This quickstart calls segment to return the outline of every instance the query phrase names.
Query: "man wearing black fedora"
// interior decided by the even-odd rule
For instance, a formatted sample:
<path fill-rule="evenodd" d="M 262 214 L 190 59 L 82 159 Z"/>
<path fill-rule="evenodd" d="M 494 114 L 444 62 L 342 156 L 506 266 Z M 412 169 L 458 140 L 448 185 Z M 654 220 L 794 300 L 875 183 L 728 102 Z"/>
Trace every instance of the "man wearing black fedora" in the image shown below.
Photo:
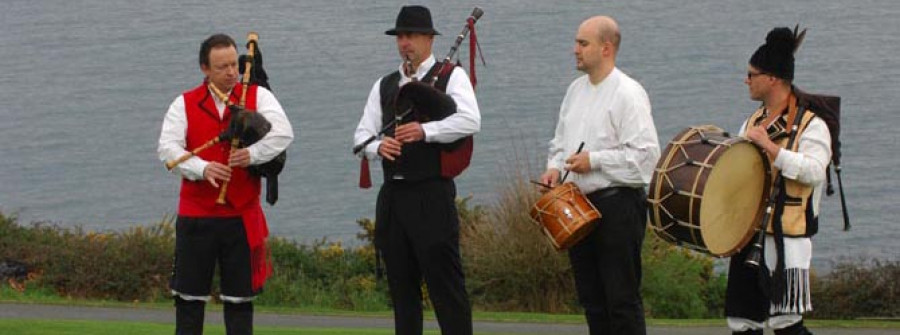
<path fill-rule="evenodd" d="M 424 77 L 437 63 L 432 53 L 435 30 L 429 10 L 422 6 L 404 6 L 400 11 L 394 27 L 384 34 L 395 36 L 401 62 L 397 70 L 377 80 L 373 85 L 354 137 L 355 145 L 363 144 L 369 137 L 377 137 L 360 152 L 364 159 L 381 159 L 384 173 L 384 182 L 377 198 L 376 213 L 375 246 L 385 262 L 389 288 L 393 304 L 396 334 L 422 334 L 422 279 L 425 283 L 443 334 L 472 334 L 471 310 L 464 282 L 464 276 L 459 249 L 459 222 L 455 204 L 456 190 L 453 179 L 442 174 L 440 159 L 442 146 L 474 134 L 480 130 L 480 114 L 473 88 L 465 71 L 455 67 L 438 75 L 434 87 L 453 99 L 455 110 L 451 115 L 437 121 L 419 122 L 403 118 L 395 128 L 389 128 L 379 137 L 379 131 L 404 112 L 395 107 L 394 99 L 401 87 Z"/>

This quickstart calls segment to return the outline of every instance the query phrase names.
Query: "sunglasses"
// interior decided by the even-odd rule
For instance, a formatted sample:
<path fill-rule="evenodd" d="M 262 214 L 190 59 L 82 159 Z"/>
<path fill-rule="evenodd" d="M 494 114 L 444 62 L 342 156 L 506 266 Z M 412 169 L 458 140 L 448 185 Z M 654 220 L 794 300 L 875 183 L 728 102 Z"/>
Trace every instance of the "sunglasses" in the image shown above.
<path fill-rule="evenodd" d="M 760 75 L 769 75 L 769 73 L 765 72 L 759 72 L 753 73 L 755 72 L 748 71 L 747 74 L 747 78 L 748 80 L 752 80 L 753 77 Z"/>

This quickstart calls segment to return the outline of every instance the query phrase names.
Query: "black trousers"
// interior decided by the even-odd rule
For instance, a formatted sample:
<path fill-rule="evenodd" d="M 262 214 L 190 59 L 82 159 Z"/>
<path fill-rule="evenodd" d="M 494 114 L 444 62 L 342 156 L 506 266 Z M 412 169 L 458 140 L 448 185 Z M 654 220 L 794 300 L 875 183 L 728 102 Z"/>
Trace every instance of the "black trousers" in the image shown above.
<path fill-rule="evenodd" d="M 202 334 L 203 330 L 205 301 L 196 299 L 209 297 L 216 264 L 220 270 L 220 290 L 222 295 L 234 301 L 225 301 L 223 309 L 227 335 L 239 335 L 252 334 L 253 306 L 249 299 L 256 295 L 251 286 L 250 252 L 245 231 L 241 217 L 215 218 L 201 218 L 178 216 L 176 223 L 176 242 L 175 259 L 170 286 L 176 293 L 175 299 L 176 315 L 176 335 Z"/>
<path fill-rule="evenodd" d="M 603 196 L 611 190 L 603 190 L 587 195 L 588 198 L 601 213 L 602 217 L 594 231 L 569 250 L 569 256 L 573 267 L 579 302 L 585 308 L 585 314 L 591 334 L 613 334 L 617 335 L 646 334 L 642 300 L 640 293 L 641 271 L 641 248 L 645 234 L 647 214 L 646 197 L 643 189 L 617 188 L 614 194 Z"/>
<path fill-rule="evenodd" d="M 752 320 L 758 322 L 764 322 L 769 316 L 770 299 L 766 293 L 760 288 L 760 270 L 745 265 L 745 261 L 749 254 L 753 248 L 747 247 L 741 250 L 738 254 L 733 255 L 730 259 L 726 292 L 725 307 L 725 315 L 728 317 L 737 317 Z M 752 241 L 756 240 L 755 235 Z"/>
<path fill-rule="evenodd" d="M 452 180 L 436 179 L 419 182 L 389 181 L 382 187 L 378 197 L 376 220 L 376 245 L 384 257 L 390 292 L 393 304 L 396 334 L 422 334 L 422 315 L 423 311 L 421 284 L 424 279 L 442 334 L 464 335 L 472 334 L 471 309 L 464 283 L 464 276 L 459 249 L 459 225 L 455 202 L 456 190 Z"/>
<path fill-rule="evenodd" d="M 771 301 L 767 293 L 763 290 L 760 275 L 768 276 L 768 269 L 757 269 L 746 266 L 745 261 L 753 248 L 743 248 L 738 254 L 733 255 L 730 259 L 725 301 L 725 317 L 734 317 L 752 320 L 761 323 L 767 320 L 770 316 L 769 310 Z M 774 331 L 776 335 L 802 335 L 811 334 L 801 320 L 793 325 Z M 762 329 L 743 332 L 734 332 L 734 334 L 763 334 Z M 757 236 L 753 236 L 752 242 L 756 240 Z"/>

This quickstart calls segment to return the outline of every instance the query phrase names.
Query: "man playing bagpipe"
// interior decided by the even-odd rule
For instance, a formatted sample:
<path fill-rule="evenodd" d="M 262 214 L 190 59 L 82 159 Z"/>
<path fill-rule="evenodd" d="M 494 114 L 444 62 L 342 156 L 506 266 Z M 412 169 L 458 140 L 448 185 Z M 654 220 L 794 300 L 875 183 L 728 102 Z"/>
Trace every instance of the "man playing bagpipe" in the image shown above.
<path fill-rule="evenodd" d="M 202 43 L 199 54 L 200 69 L 205 76 L 203 83 L 177 97 L 170 106 L 163 122 L 158 149 L 160 159 L 167 162 L 178 161 L 180 165 L 166 163 L 182 180 L 178 211 L 174 268 L 170 284 L 176 307 L 176 334 L 202 334 L 205 304 L 210 298 L 212 278 L 217 264 L 220 270 L 220 288 L 227 334 L 252 334 L 253 302 L 271 271 L 264 240 L 268 234 L 267 223 L 260 204 L 261 184 L 260 172 L 250 171 L 281 156 L 293 139 L 293 129 L 277 99 L 268 89 L 248 82 L 247 73 L 243 84 L 238 82 L 238 56 L 235 41 L 227 35 L 219 34 L 209 37 Z"/>
<path fill-rule="evenodd" d="M 396 36 L 397 48 L 404 63 L 398 70 L 376 81 L 371 90 L 361 119 L 354 135 L 354 142 L 364 161 L 381 157 L 385 180 L 377 198 L 375 246 L 384 259 L 394 312 L 396 334 L 422 334 L 422 282 L 424 278 L 442 333 L 458 335 L 472 334 L 471 309 L 464 283 L 464 276 L 459 250 L 459 223 L 455 204 L 456 188 L 452 178 L 468 164 L 468 157 L 453 157 L 454 151 L 480 129 L 480 114 L 472 84 L 464 71 L 445 62 L 437 63 L 432 53 L 435 31 L 429 10 L 421 6 L 406 6 L 401 9 L 394 28 L 384 33 Z M 470 27 L 480 14 L 477 8 L 470 20 Z M 360 187 L 371 186 L 367 178 L 361 178 Z"/>

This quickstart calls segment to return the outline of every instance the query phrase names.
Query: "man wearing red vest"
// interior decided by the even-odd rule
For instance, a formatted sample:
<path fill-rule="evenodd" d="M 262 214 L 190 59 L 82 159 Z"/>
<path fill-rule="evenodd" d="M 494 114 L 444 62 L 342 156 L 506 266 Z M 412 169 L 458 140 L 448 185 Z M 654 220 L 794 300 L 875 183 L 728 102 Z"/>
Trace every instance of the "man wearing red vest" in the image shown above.
<path fill-rule="evenodd" d="M 201 146 L 227 129 L 232 118 L 231 111 L 209 86 L 227 94 L 231 104 L 238 104 L 246 88 L 245 109 L 258 113 L 271 123 L 271 130 L 258 142 L 231 152 L 229 141 L 222 141 L 175 167 L 172 171 L 182 177 L 176 232 L 175 262 L 170 285 L 176 305 L 176 334 L 202 334 L 205 304 L 210 298 L 211 283 L 217 263 L 220 270 L 220 288 L 227 334 L 252 334 L 252 301 L 260 291 L 271 270 L 265 249 L 265 239 L 268 233 L 265 217 L 260 204 L 261 179 L 246 168 L 270 161 L 286 149 L 293 139 L 293 130 L 280 104 L 269 90 L 252 84 L 245 88 L 238 81 L 238 62 L 236 43 L 228 35 L 216 34 L 202 42 L 199 57 L 200 67 L 205 76 L 203 83 L 177 97 L 170 106 L 163 122 L 158 148 L 159 158 L 164 161 L 171 161 Z M 220 189 L 227 182 L 228 186 L 224 204 L 216 204 Z"/>

